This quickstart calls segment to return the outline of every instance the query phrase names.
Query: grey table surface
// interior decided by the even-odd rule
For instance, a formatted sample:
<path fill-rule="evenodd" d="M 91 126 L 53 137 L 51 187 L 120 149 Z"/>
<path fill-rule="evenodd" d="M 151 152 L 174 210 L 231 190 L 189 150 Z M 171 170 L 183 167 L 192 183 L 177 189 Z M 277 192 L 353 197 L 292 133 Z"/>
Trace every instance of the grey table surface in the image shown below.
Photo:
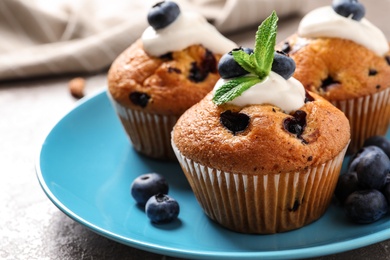
<path fill-rule="evenodd" d="M 69 94 L 67 84 L 71 77 L 66 76 L 15 81 L 11 82 L 0 82 L 0 173 L 2 177 L 0 184 L 0 259 L 177 259 L 140 250 L 112 241 L 93 232 L 68 217 L 57 208 L 45 195 L 38 182 L 35 171 L 39 149 L 46 135 L 54 124 L 76 105 L 76 99 Z M 326 260 L 337 259 L 390 259 L 390 239 L 382 242 L 342 253 L 314 258 Z M 380 0 L 372 1 L 366 0 L 362 1 L 367 9 L 366 17 L 383 30 L 386 35 L 390 40 L 390 0 Z M 106 82 L 106 73 L 86 76 L 86 97 L 105 88 Z M 279 42 L 295 31 L 301 16 L 294 16 L 280 21 L 278 38 Z M 228 36 L 243 46 L 252 46 L 256 28 L 248 28 L 241 32 Z M 302 14 L 319 5 L 323 5 L 324 1 L 310 0 L 307 5 L 302 7 Z"/>

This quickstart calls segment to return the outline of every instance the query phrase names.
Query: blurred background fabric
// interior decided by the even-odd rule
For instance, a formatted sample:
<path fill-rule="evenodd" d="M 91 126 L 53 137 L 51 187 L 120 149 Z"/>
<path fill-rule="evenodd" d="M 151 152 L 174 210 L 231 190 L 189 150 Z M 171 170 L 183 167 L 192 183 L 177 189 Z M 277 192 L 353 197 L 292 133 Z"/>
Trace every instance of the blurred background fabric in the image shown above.
<path fill-rule="evenodd" d="M 108 69 L 113 60 L 139 37 L 148 25 L 146 17 L 147 12 L 158 0 L 47 0 L 0 0 L 0 81 L 70 73 L 90 73 L 99 72 Z M 190 10 L 200 12 L 220 31 L 224 34 L 233 33 L 251 26 L 257 26 L 275 9 L 280 19 L 298 11 L 305 0 L 176 0 L 182 10 Z"/>

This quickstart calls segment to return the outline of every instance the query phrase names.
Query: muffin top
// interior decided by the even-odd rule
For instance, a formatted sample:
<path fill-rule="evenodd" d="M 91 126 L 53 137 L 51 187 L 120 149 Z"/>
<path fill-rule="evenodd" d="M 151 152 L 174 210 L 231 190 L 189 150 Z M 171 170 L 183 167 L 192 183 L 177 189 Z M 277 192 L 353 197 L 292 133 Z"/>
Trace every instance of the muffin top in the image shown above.
<path fill-rule="evenodd" d="M 174 128 L 173 135 L 173 142 L 179 151 L 186 157 L 206 166 L 233 173 L 259 174 L 278 173 L 297 171 L 324 163 L 338 155 L 348 144 L 350 136 L 348 121 L 342 112 L 318 95 L 311 93 L 313 100 L 307 102 L 300 108 L 298 113 L 287 114 L 278 107 L 270 104 L 256 105 L 242 107 L 226 104 L 219 107 L 212 102 L 212 92 L 200 102 L 191 108 L 182 115 Z M 288 129 L 297 127 L 302 122 L 303 129 L 302 133 L 291 133 Z M 230 129 L 241 126 L 245 128 L 241 131 L 235 132 Z"/>
<path fill-rule="evenodd" d="M 389 45 L 384 34 L 364 17 L 365 11 L 364 6 L 356 1 L 339 1 L 335 0 L 332 6 L 327 6 L 316 9 L 307 14 L 300 23 L 297 34 L 293 35 L 277 46 L 292 57 L 297 64 L 297 68 L 294 77 L 301 81 L 305 88 L 319 94 L 328 100 L 333 101 L 357 98 L 375 93 L 389 87 L 390 71 L 390 56 Z"/>
<path fill-rule="evenodd" d="M 349 142 L 350 134 L 349 122 L 343 113 L 326 100 L 316 94 L 307 92 L 301 83 L 292 77 L 295 67 L 292 59 L 285 55 L 274 52 L 277 15 L 273 13 L 259 28 L 256 38 L 256 44 L 254 50 L 246 49 L 240 49 L 224 55 L 219 64 L 219 70 L 223 72 L 226 65 L 231 69 L 221 74 L 223 78 L 218 81 L 214 90 L 198 103 L 185 112 L 179 119 L 174 128 L 172 135 L 173 147 L 186 157 L 205 166 L 233 173 L 258 174 L 276 174 L 297 171 L 313 166 L 317 166 L 332 159 L 346 148 Z M 233 69 L 239 65 L 243 70 Z"/>
<path fill-rule="evenodd" d="M 389 87 L 390 73 L 390 51 L 383 56 L 379 56 L 370 50 L 350 40 L 338 38 L 302 38 L 297 35 L 293 35 L 282 44 L 290 49 L 288 53 L 291 58 L 293 58 L 297 66 L 294 76 L 297 79 L 309 90 L 318 94 L 331 101 L 343 100 L 356 98 L 376 93 Z"/>
<path fill-rule="evenodd" d="M 221 54 L 233 48 L 237 45 L 223 36 L 199 14 L 190 12 L 182 12 L 174 2 L 168 1 L 163 1 L 152 7 L 148 15 L 148 21 L 150 25 L 145 31 L 141 38 L 124 51 L 112 64 L 108 73 L 108 89 L 112 97 L 124 107 L 164 115 L 179 115 L 206 95 L 213 87 L 215 83 L 219 78 L 217 67 Z"/>
<path fill-rule="evenodd" d="M 212 53 L 201 45 L 193 45 L 183 50 L 169 53 L 166 57 L 159 57 L 149 56 L 142 47 L 142 41 L 138 40 L 117 58 L 112 64 L 108 74 L 108 88 L 113 98 L 123 106 L 137 110 L 141 110 L 164 115 L 180 115 L 187 109 L 204 97 L 207 93 L 211 91 L 219 77 L 217 69 L 217 64 L 221 55 Z"/>

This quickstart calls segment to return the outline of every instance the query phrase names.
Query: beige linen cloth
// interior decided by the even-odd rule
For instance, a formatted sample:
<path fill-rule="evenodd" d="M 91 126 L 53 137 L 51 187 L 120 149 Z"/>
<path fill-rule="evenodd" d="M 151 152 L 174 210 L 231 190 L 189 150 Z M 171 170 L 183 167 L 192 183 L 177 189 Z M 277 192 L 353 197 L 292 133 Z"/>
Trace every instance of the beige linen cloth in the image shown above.
<path fill-rule="evenodd" d="M 93 73 L 102 71 L 108 68 L 114 59 L 133 42 L 140 37 L 144 29 L 148 26 L 146 16 L 148 10 L 157 0 L 25 0 L 0 0 L 0 81 L 68 73 Z M 303 0 L 176 0 L 182 10 L 191 10 L 200 12 L 219 30 L 224 34 L 234 32 L 246 27 L 259 25 L 274 9 L 280 18 L 299 10 Z"/>

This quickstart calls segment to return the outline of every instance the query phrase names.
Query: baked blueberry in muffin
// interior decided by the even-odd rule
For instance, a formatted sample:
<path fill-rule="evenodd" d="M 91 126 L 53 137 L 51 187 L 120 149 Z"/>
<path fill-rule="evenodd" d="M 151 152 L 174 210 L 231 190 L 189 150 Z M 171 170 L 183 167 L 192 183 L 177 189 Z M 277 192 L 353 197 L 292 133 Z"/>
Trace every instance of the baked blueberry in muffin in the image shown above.
<path fill-rule="evenodd" d="M 300 23 L 297 33 L 280 43 L 278 47 L 288 53 L 295 62 L 297 67 L 294 75 L 304 86 L 308 90 L 316 93 L 328 100 L 345 113 L 351 124 L 351 142 L 349 151 L 354 154 L 363 144 L 364 140 L 371 136 L 384 135 L 388 128 L 390 120 L 390 59 L 389 44 L 383 33 L 364 17 L 365 13 L 364 5 L 355 0 L 335 0 L 331 6 L 326 6 L 313 10 L 304 17 Z"/>
<path fill-rule="evenodd" d="M 350 137 L 350 130 L 348 121 L 344 114 L 330 103 L 318 95 L 306 91 L 301 83 L 292 76 L 295 67 L 294 60 L 282 53 L 274 53 L 277 17 L 274 13 L 260 25 L 256 35 L 256 43 L 252 52 L 244 48 L 232 50 L 227 58 L 222 58 L 219 63 L 219 69 L 225 69 L 224 77 L 217 82 L 212 92 L 182 115 L 176 124 L 172 133 L 172 145 L 186 177 L 201 207 L 210 218 L 225 227 L 238 232 L 263 234 L 282 232 L 299 228 L 316 220 L 324 213 L 330 203 Z"/>
<path fill-rule="evenodd" d="M 154 158 L 165 159 L 175 159 L 170 143 L 170 133 L 174 124 L 181 114 L 211 91 L 219 77 L 217 65 L 222 54 L 236 47 L 236 44 L 224 37 L 198 13 L 181 11 L 180 7 L 174 2 L 164 1 L 156 4 L 151 8 L 148 14 L 148 21 L 150 25 L 144 32 L 141 38 L 124 51 L 113 63 L 108 74 L 108 92 L 117 113 L 135 149 L 141 153 Z"/>

